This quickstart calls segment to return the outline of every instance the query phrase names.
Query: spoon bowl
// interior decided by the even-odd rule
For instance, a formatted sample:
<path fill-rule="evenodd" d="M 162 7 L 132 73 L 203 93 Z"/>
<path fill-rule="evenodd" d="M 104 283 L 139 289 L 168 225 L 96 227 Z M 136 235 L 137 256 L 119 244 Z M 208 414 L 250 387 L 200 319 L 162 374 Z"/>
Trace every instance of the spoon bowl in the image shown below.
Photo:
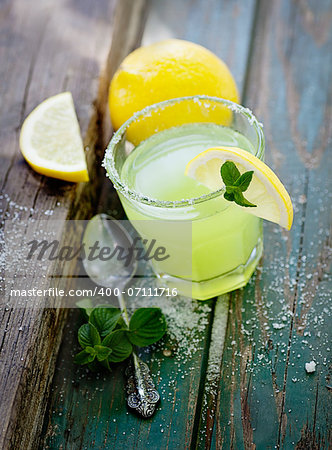
<path fill-rule="evenodd" d="M 85 257 L 82 262 L 86 272 L 92 281 L 101 286 L 109 288 L 115 288 L 123 289 L 136 272 L 137 268 L 137 261 L 129 255 L 130 248 L 133 246 L 133 240 L 125 228 L 117 221 L 110 216 L 105 214 L 98 214 L 90 220 L 85 230 L 83 238 L 83 243 L 85 251 Z M 94 247 L 97 249 L 92 253 Z M 96 242 L 98 245 L 98 250 L 96 247 Z M 126 255 L 130 257 L 125 258 Z"/>
<path fill-rule="evenodd" d="M 83 263 L 85 270 L 92 281 L 101 286 L 112 289 L 117 288 L 117 296 L 123 319 L 129 329 L 129 318 L 123 293 L 125 286 L 134 275 L 137 269 L 137 262 L 130 251 L 133 246 L 133 241 L 129 234 L 121 224 L 106 214 L 98 214 L 89 221 L 83 236 L 83 243 L 86 254 Z M 147 365 L 139 358 L 134 350 L 132 356 L 132 363 L 126 369 L 127 381 L 127 403 L 130 408 L 136 411 L 142 418 L 150 418 L 154 413 L 160 396 L 155 387 Z"/>

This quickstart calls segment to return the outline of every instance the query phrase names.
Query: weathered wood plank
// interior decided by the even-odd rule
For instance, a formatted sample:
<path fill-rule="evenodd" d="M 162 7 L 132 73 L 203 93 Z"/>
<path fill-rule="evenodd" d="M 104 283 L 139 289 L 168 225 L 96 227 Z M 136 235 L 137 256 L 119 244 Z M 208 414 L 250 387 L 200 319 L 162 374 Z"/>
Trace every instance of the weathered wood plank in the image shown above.
<path fill-rule="evenodd" d="M 96 202 L 99 181 L 95 161 L 98 147 L 102 148 L 103 131 L 98 124 L 99 116 L 105 108 L 105 95 L 98 95 L 105 84 L 104 75 L 100 78 L 100 72 L 106 60 L 111 41 L 112 17 L 115 1 L 105 0 L 92 5 L 90 1 L 26 1 L 16 0 L 12 2 L 2 2 L 0 8 L 1 97 L 0 130 L 2 144 L 0 169 L 2 226 L 7 221 L 14 220 L 24 223 L 30 216 L 37 221 L 56 220 L 58 225 L 67 218 L 82 218 L 91 213 Z M 36 300 L 35 309 L 13 309 L 7 297 L 1 302 L 0 317 L 0 448 L 32 448 L 40 430 L 56 356 L 66 313 L 64 309 L 43 309 L 43 302 Z M 84 140 L 92 183 L 75 185 L 47 179 L 33 172 L 23 160 L 18 147 L 19 130 L 25 116 L 44 98 L 65 90 L 72 91 Z M 61 227 L 56 232 L 61 237 Z"/>
<path fill-rule="evenodd" d="M 243 103 L 252 108 L 264 124 L 267 141 L 266 161 L 275 169 L 290 191 L 295 207 L 294 227 L 290 233 L 284 232 L 271 224 L 265 223 L 265 249 L 261 267 L 246 288 L 234 294 L 232 298 L 222 369 L 217 414 L 213 429 L 211 448 L 327 448 L 331 443 L 330 425 L 331 419 L 328 362 L 330 353 L 331 331 L 330 321 L 331 311 L 330 299 L 331 285 L 328 281 L 329 259 L 330 255 L 329 226 L 330 161 L 327 150 L 331 134 L 331 27 L 331 2 L 290 2 L 281 0 L 274 2 L 259 2 L 252 52 Z M 317 361 L 316 373 L 310 375 L 305 372 L 305 362 Z M 203 448 L 207 430 L 201 430 L 201 448 Z"/>
<path fill-rule="evenodd" d="M 45 423 L 45 446 L 52 448 L 66 447 L 73 448 L 157 448 L 188 448 L 195 445 L 197 429 L 200 420 L 202 385 L 204 381 L 212 315 L 210 311 L 196 313 L 188 306 L 183 305 L 179 310 L 179 315 L 186 314 L 196 320 L 200 316 L 203 325 L 195 339 L 197 351 L 186 358 L 186 350 L 181 342 L 177 343 L 168 337 L 156 350 L 144 355 L 150 365 L 152 373 L 157 374 L 157 384 L 163 398 L 160 409 L 152 420 L 142 421 L 126 411 L 123 388 L 122 367 L 117 368 L 110 376 L 101 374 L 96 377 L 87 374 L 72 364 L 72 355 L 78 348 L 72 336 L 78 327 L 76 315 L 71 320 L 75 331 L 70 330 L 66 332 L 59 358 L 57 372 L 54 379 L 54 392 L 49 409 L 49 415 Z M 174 37 L 188 39 L 206 46 L 215 52 L 229 64 L 241 91 L 245 77 L 246 63 L 249 52 L 249 38 L 253 24 L 254 8 L 254 1 L 212 2 L 208 5 L 201 0 L 178 2 L 174 0 L 166 2 L 156 0 L 150 2 L 146 25 L 143 35 L 143 45 L 165 38 Z M 121 218 L 121 209 L 109 187 L 105 184 L 103 197 L 109 199 L 100 209 Z M 190 328 L 183 330 L 183 339 L 189 339 L 193 332 Z M 172 349 L 172 356 L 168 357 L 161 350 Z M 200 325 L 194 321 L 192 326 Z M 232 21 L 232 29 L 228 26 Z M 101 395 L 99 389 L 103 390 Z"/>
<path fill-rule="evenodd" d="M 143 350 L 140 356 L 147 361 L 161 396 L 161 404 L 153 418 L 144 421 L 127 411 L 126 407 L 124 385 L 124 372 L 125 364 L 116 367 L 111 374 L 105 372 L 92 374 L 88 374 L 86 369 L 73 365 L 73 356 L 78 350 L 76 339 L 78 326 L 82 323 L 76 314 L 65 334 L 64 344 L 61 350 L 53 385 L 54 392 L 45 426 L 46 436 L 46 448 L 131 448 L 155 448 L 157 441 L 161 448 L 188 447 L 191 439 L 197 401 L 197 394 L 201 373 L 205 368 L 204 354 L 207 350 L 211 305 L 193 302 L 184 298 L 179 306 L 180 299 L 171 301 L 163 298 L 155 300 L 154 304 L 163 308 L 170 326 L 169 337 L 152 349 Z M 146 305 L 151 307 L 151 299 L 147 299 Z M 140 306 L 145 304 L 140 300 Z"/>
<path fill-rule="evenodd" d="M 226 62 L 230 68 L 241 93 L 244 86 L 246 73 L 247 61 L 250 49 L 250 35 L 252 30 L 255 6 L 255 0 L 244 1 L 240 0 L 224 1 L 184 0 L 180 2 L 174 0 L 166 2 L 159 0 L 152 0 L 152 7 L 147 22 L 143 37 L 142 44 L 147 45 L 162 39 L 179 38 L 188 40 L 204 46 L 212 51 Z"/>

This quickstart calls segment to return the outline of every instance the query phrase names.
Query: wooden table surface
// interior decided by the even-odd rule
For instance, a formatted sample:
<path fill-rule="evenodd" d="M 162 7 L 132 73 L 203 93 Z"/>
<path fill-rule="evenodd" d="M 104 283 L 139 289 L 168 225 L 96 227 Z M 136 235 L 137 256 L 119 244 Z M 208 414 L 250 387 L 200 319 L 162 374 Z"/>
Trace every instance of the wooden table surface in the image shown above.
<path fill-rule="evenodd" d="M 250 107 L 264 125 L 266 140 L 266 161 L 275 170 L 289 190 L 295 208 L 294 225 L 289 233 L 270 223 L 264 222 L 264 257 L 246 288 L 204 303 L 185 298 L 176 304 L 170 300 L 163 306 L 170 321 L 170 334 L 159 344 L 141 353 L 149 364 L 163 398 L 154 418 L 143 421 L 127 411 L 124 398 L 123 364 L 110 373 L 89 374 L 85 369 L 74 365 L 72 355 L 77 352 L 76 332 L 82 321 L 78 310 L 68 310 L 12 309 L 0 304 L 0 447 L 6 449 L 48 448 L 53 449 L 173 449 L 177 448 L 268 449 L 273 448 L 324 449 L 332 446 L 330 361 L 331 347 L 331 284 L 329 276 L 330 249 L 331 149 L 332 0 L 114 0 L 14 0 L 0 2 L 0 83 L 1 187 L 1 213 L 5 219 L 34 217 L 38 220 L 64 220 L 68 218 L 90 218 L 97 209 L 123 217 L 116 195 L 98 167 L 110 130 L 107 108 L 107 86 L 120 61 L 135 47 L 171 37 L 183 38 L 204 45 L 226 61 L 235 77 L 244 105 Z M 23 162 L 18 146 L 19 129 L 25 116 L 43 99 L 64 90 L 72 90 L 88 156 L 88 162 L 93 182 L 76 186 L 39 176 Z M 307 374 L 304 364 L 313 360 L 317 363 L 315 373 Z M 229 309 L 224 347 L 222 312 Z M 44 213 L 53 210 L 52 217 Z"/>

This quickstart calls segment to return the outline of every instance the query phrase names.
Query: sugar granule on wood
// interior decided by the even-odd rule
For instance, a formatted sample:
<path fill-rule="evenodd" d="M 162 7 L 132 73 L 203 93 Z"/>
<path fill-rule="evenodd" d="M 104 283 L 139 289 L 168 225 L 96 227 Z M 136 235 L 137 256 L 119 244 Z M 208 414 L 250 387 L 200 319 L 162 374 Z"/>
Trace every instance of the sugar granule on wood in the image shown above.
<path fill-rule="evenodd" d="M 308 363 L 305 363 L 305 369 L 307 373 L 312 373 L 316 371 L 316 363 L 313 361 L 312 361 Z"/>

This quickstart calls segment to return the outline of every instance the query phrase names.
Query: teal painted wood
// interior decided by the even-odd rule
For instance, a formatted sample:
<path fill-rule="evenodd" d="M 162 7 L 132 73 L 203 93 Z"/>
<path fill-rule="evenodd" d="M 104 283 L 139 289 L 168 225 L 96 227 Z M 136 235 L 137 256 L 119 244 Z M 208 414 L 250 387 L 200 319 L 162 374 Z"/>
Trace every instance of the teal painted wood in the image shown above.
<path fill-rule="evenodd" d="M 204 320 L 205 324 L 200 333 L 194 332 L 190 334 L 197 344 L 197 351 L 188 355 L 183 354 L 187 350 L 182 347 L 181 353 L 176 350 L 177 343 L 169 339 L 163 342 L 154 350 L 143 351 L 140 356 L 147 361 L 161 396 L 161 404 L 153 418 L 143 421 L 127 410 L 126 406 L 123 375 L 125 364 L 116 366 L 111 374 L 106 373 L 88 374 L 86 369 L 73 365 L 73 355 L 78 349 L 76 341 L 76 330 L 80 322 L 76 313 L 65 333 L 64 340 L 53 385 L 54 393 L 49 411 L 50 416 L 47 426 L 47 439 L 46 448 L 144 448 L 155 448 L 156 442 L 165 448 L 170 441 L 174 447 L 181 446 L 181 442 L 190 442 L 191 438 L 201 373 L 205 365 L 204 356 L 206 349 L 210 318 L 210 309 L 206 304 L 198 306 L 206 310 L 204 314 L 196 312 L 196 320 Z M 73 324 L 77 324 L 73 330 Z"/>
<path fill-rule="evenodd" d="M 142 421 L 126 411 L 123 386 L 123 366 L 119 366 L 111 375 L 87 375 L 84 370 L 74 366 L 72 362 L 75 328 L 78 328 L 77 315 L 73 314 L 68 327 L 74 326 L 74 331 L 67 329 L 59 357 L 53 385 L 53 392 L 44 426 L 44 448 L 140 448 L 187 448 L 195 445 L 198 425 L 201 413 L 201 397 L 206 368 L 210 331 L 212 320 L 212 312 L 201 314 L 199 319 L 206 322 L 197 340 L 198 350 L 188 359 L 185 355 L 186 350 L 182 347 L 177 357 L 166 357 L 161 350 L 179 344 L 167 339 L 160 349 L 144 355 L 153 373 L 158 374 L 157 384 L 164 398 L 154 418 L 147 421 Z M 219 2 L 214 0 L 208 5 L 203 0 L 177 2 L 173 0 L 168 2 L 152 1 L 143 38 L 144 43 L 168 37 L 175 37 L 189 39 L 206 46 L 226 60 L 235 76 L 241 92 L 245 77 L 254 9 L 254 1 Z M 121 209 L 109 187 L 109 182 L 104 189 L 102 210 L 121 218 Z M 167 34 L 163 35 L 163 29 L 157 26 L 161 21 L 167 29 Z M 191 336 L 192 331 L 184 330 L 185 336 Z M 200 308 L 202 303 L 197 302 Z"/>
<path fill-rule="evenodd" d="M 179 1 L 175 0 L 152 0 L 150 12 L 143 37 L 143 45 L 148 44 L 162 39 L 173 38 L 185 39 L 202 45 L 209 49 L 225 61 L 231 70 L 241 94 L 244 85 L 250 47 L 250 37 L 253 26 L 253 21 L 255 13 L 255 0 L 234 0 L 230 1 L 224 0 L 219 1 L 215 0 L 183 0 Z"/>
<path fill-rule="evenodd" d="M 245 289 L 234 293 L 232 297 L 222 370 L 216 418 L 212 422 L 213 432 L 211 448 L 302 448 L 327 448 L 331 443 L 331 392 L 328 368 L 331 351 L 331 284 L 328 277 L 330 251 L 328 234 L 330 224 L 331 160 L 328 156 L 328 147 L 331 141 L 331 26 L 331 2 L 292 2 L 286 1 L 259 2 L 252 53 L 243 103 L 251 106 L 264 125 L 267 142 L 266 160 L 276 171 L 291 193 L 295 209 L 294 224 L 290 234 L 269 223 L 264 224 L 264 254 L 261 267 Z M 200 429 L 199 448 L 205 447 L 209 430 Z M 307 374 L 304 364 L 313 360 L 317 362 L 316 373 Z"/>
<path fill-rule="evenodd" d="M 204 356 L 207 350 L 211 309 L 207 304 L 200 303 L 201 312 L 196 312 L 195 328 L 200 320 L 205 323 L 200 332 L 187 333 L 197 344 L 197 350 L 189 352 L 183 347 L 177 351 L 178 343 L 170 339 L 163 340 L 154 350 L 148 349 L 140 354 L 143 360 L 147 361 L 157 387 L 161 395 L 161 404 L 153 418 L 146 420 L 142 420 L 126 409 L 124 385 L 124 364 L 116 366 L 111 374 L 106 372 L 90 374 L 83 368 L 73 365 L 73 355 L 78 349 L 76 341 L 76 332 L 80 322 L 75 312 L 66 331 L 53 384 L 54 391 L 45 428 L 46 434 L 45 448 L 97 448 L 117 449 L 136 448 L 156 448 L 156 442 L 163 448 L 176 448 L 191 442 L 201 373 L 205 368 Z M 188 348 L 193 345 L 188 341 Z"/>

